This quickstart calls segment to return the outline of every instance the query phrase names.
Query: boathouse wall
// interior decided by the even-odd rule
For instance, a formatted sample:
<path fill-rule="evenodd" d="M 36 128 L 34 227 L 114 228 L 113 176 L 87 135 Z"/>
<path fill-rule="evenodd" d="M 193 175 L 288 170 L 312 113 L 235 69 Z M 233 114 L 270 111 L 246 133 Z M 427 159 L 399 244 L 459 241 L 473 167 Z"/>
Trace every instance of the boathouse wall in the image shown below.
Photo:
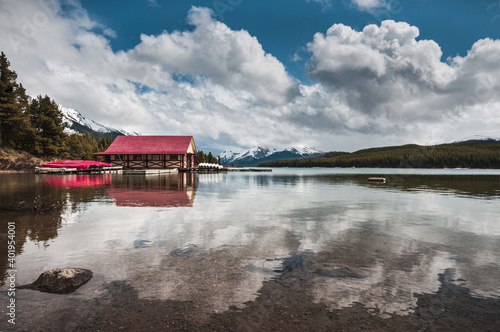
<path fill-rule="evenodd" d="M 110 163 L 114 166 L 121 166 L 126 169 L 188 169 L 195 166 L 196 147 L 192 136 L 118 136 L 106 151 L 93 154 L 96 156 L 104 156 L 106 161 Z"/>

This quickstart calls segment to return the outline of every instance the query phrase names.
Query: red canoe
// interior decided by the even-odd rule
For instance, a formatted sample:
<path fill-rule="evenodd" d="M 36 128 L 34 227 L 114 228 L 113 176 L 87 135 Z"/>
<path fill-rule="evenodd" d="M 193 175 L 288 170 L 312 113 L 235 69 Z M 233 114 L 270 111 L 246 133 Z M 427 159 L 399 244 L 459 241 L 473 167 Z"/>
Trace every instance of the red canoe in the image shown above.
<path fill-rule="evenodd" d="M 41 167 L 50 168 L 71 168 L 84 169 L 98 167 L 108 167 L 112 166 L 111 164 L 97 161 L 85 160 L 61 160 L 63 161 L 58 161 L 46 163 L 42 165 L 41 166 Z"/>

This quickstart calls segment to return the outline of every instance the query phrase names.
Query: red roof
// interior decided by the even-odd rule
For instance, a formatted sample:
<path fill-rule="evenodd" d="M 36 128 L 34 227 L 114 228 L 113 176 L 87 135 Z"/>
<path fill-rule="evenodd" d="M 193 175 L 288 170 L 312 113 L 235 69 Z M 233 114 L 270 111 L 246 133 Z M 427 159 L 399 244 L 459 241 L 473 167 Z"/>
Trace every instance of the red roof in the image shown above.
<path fill-rule="evenodd" d="M 95 153 L 93 155 L 131 154 L 186 154 L 193 139 L 193 136 L 117 136 L 113 142 L 105 152 Z M 194 152 L 196 152 L 194 146 L 193 148 Z"/>

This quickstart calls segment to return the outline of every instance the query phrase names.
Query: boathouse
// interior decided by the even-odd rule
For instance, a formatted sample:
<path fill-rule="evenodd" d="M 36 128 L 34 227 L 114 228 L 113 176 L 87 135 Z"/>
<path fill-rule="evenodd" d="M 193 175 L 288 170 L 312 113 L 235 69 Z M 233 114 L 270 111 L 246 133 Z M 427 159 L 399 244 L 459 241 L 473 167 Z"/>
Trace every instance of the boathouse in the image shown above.
<path fill-rule="evenodd" d="M 196 147 L 192 136 L 117 136 L 113 142 L 106 151 L 92 154 L 96 156 L 104 156 L 106 162 L 110 163 L 114 166 L 122 166 L 127 169 L 188 169 L 195 166 Z"/>

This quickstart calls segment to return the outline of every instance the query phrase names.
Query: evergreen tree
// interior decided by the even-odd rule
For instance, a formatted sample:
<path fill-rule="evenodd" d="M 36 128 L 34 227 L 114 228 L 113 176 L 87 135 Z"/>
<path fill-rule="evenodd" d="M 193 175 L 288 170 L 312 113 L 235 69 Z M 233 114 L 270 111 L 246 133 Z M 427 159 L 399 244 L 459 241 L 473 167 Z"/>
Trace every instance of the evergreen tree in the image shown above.
<path fill-rule="evenodd" d="M 213 156 L 211 152 L 210 151 L 207 157 L 207 162 L 210 163 L 217 164 L 217 159 Z"/>
<path fill-rule="evenodd" d="M 89 160 L 93 159 L 92 153 L 104 151 L 109 147 L 113 141 L 112 137 L 106 138 L 107 137 L 102 137 L 98 139 L 93 136 L 87 131 L 84 135 L 78 134 L 71 134 L 68 138 L 68 152 L 71 159 L 76 160 Z"/>
<path fill-rule="evenodd" d="M 215 156 L 214 157 L 210 151 L 207 156 L 202 150 L 199 150 L 197 153 L 196 162 L 197 164 L 204 163 L 211 163 L 216 164 L 218 163 L 218 159 Z"/>
<path fill-rule="evenodd" d="M 202 163 L 206 163 L 207 161 L 207 160 L 206 156 L 202 150 L 200 150 L 197 152 L 196 163 L 198 164 Z"/>
<path fill-rule="evenodd" d="M 40 95 L 30 103 L 30 112 L 32 124 L 36 129 L 36 147 L 39 153 L 48 156 L 66 157 L 68 155 L 66 143 L 67 143 L 68 137 L 64 132 L 64 128 L 62 124 L 62 114 L 59 110 L 58 105 L 47 96 L 43 97 Z"/>
<path fill-rule="evenodd" d="M 30 153 L 34 153 L 36 146 L 36 129 L 32 126 L 29 109 L 29 99 L 23 86 L 19 84 L 18 92 L 19 91 L 18 101 L 23 112 L 18 114 L 17 121 L 13 122 L 17 124 L 16 129 L 17 131 L 16 148 L 19 148 Z"/>
<path fill-rule="evenodd" d="M 28 110 L 28 98 L 22 85 L 16 82 L 17 76 L 16 72 L 9 69 L 10 63 L 5 54 L 1 51 L 0 58 L 0 145 L 4 145 L 9 147 L 26 150 L 30 152 L 33 148 L 34 142 L 34 130 L 30 122 Z"/>

